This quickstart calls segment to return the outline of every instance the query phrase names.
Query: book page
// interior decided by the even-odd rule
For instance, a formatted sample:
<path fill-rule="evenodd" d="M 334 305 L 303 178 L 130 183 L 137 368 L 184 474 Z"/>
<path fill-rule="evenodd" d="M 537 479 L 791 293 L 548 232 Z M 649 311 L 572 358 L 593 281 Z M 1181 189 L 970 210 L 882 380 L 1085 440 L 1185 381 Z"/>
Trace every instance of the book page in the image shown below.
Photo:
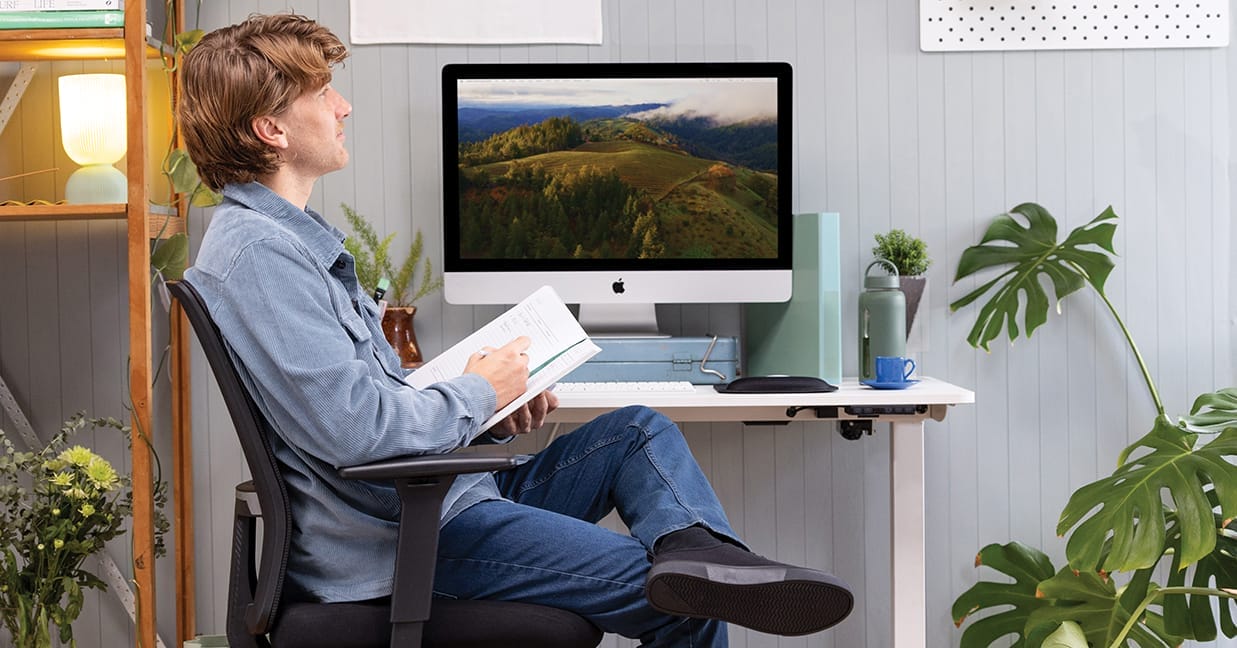
<path fill-rule="evenodd" d="M 446 351 L 422 365 L 404 380 L 417 389 L 461 375 L 471 356 L 486 347 L 501 347 L 520 335 L 530 337 L 531 343 L 528 350 L 530 376 L 526 392 L 496 413 L 481 426 L 481 431 L 485 431 L 517 409 L 533 397 L 549 388 L 561 378 L 601 350 L 590 339 L 558 295 L 550 286 L 544 286 L 525 299 Z"/>

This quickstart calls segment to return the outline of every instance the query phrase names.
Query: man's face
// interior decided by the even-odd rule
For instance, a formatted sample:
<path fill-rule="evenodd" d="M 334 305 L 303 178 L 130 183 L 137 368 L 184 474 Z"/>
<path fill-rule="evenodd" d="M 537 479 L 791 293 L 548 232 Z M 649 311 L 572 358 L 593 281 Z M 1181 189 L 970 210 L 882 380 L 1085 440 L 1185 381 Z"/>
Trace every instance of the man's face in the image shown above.
<path fill-rule="evenodd" d="M 317 177 L 344 167 L 350 156 L 344 145 L 344 130 L 343 119 L 351 113 L 351 105 L 328 84 L 321 88 L 303 93 L 280 118 L 288 135 L 288 147 L 283 153 L 283 164 L 303 175 Z"/>

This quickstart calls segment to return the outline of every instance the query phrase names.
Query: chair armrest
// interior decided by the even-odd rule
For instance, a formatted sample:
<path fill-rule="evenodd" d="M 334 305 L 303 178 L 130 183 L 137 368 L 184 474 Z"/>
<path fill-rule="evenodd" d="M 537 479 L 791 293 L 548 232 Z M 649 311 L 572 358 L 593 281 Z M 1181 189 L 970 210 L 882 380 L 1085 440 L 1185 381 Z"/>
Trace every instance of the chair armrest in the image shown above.
<path fill-rule="evenodd" d="M 438 541 L 438 521 L 443 500 L 455 475 L 508 469 L 518 464 L 515 457 L 465 454 L 461 455 L 429 455 L 407 456 L 341 468 L 336 472 L 346 480 L 393 481 L 401 502 L 400 521 L 391 605 L 392 645 L 420 646 L 423 623 L 429 618 Z"/>
<path fill-rule="evenodd" d="M 489 472 L 508 469 L 517 465 L 515 457 L 505 456 L 457 455 L 418 455 L 392 458 L 355 466 L 340 468 L 337 473 L 344 479 L 357 480 L 390 480 L 455 475 L 468 473 Z"/>

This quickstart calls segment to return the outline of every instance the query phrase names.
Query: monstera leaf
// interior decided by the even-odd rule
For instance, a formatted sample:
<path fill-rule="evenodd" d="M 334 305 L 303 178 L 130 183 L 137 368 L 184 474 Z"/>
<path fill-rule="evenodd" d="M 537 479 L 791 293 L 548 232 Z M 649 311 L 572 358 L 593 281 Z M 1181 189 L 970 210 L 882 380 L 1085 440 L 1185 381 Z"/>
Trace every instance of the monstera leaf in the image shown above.
<path fill-rule="evenodd" d="M 967 340 L 973 346 L 989 350 L 989 344 L 1005 327 L 1012 342 L 1020 334 L 1017 320 L 1021 292 L 1025 297 L 1024 325 L 1028 336 L 1046 321 L 1050 301 L 1040 280 L 1045 275 L 1052 284 L 1057 302 L 1089 283 L 1102 295 L 1105 281 L 1113 269 L 1112 259 L 1103 252 L 1084 248 L 1094 245 L 1114 255 L 1112 240 L 1116 225 L 1108 221 L 1118 218 L 1110 207 L 1090 222 L 1072 231 L 1064 242 L 1057 242 L 1057 222 L 1042 206 L 1027 202 L 1010 210 L 1026 219 L 1026 227 L 1008 214 L 1001 215 L 991 224 L 980 243 L 965 249 L 958 263 L 955 282 L 987 268 L 1009 266 L 1003 273 L 950 305 L 951 310 L 956 311 L 995 289 L 989 301 L 983 305 Z"/>
<path fill-rule="evenodd" d="M 1068 621 L 1061 624 L 1058 629 L 1049 635 L 1042 644 L 1043 648 L 1090 648 L 1084 631 L 1078 624 L 1071 621 Z"/>
<path fill-rule="evenodd" d="M 1066 551 L 1070 565 L 1077 570 L 1131 571 L 1153 566 L 1163 554 L 1167 534 L 1163 494 L 1175 505 L 1175 513 L 1181 525 L 1180 559 L 1182 565 L 1187 566 L 1210 554 L 1216 547 L 1217 529 L 1207 487 L 1212 486 L 1225 520 L 1237 516 L 1237 471 L 1226 458 L 1237 456 L 1237 428 L 1227 429 L 1210 442 L 1195 449 L 1197 434 L 1186 432 L 1160 416 L 1150 433 L 1132 445 L 1122 454 L 1121 465 L 1111 476 L 1082 487 L 1071 496 L 1059 520 L 1057 531 L 1059 536 L 1076 526 L 1068 541 Z M 1138 447 L 1150 451 L 1126 463 L 1125 458 Z M 1106 539 L 1111 536 L 1110 550 L 1106 551 Z"/>
<path fill-rule="evenodd" d="M 975 565 L 989 567 L 1013 578 L 1015 583 L 978 582 L 958 597 L 951 608 L 956 625 L 961 626 L 969 615 L 984 608 L 1011 608 L 975 621 L 962 634 L 960 648 L 986 648 L 1007 635 L 1018 635 L 1018 639 L 1012 644 L 1012 648 L 1030 648 L 1021 635 L 1029 617 L 1040 608 L 1050 603 L 1036 596 L 1039 583 L 1053 576 L 1054 569 L 1049 558 L 1042 552 L 1017 542 L 1012 542 L 1005 545 L 991 544 L 984 547 L 976 557 Z"/>
<path fill-rule="evenodd" d="M 1183 422 L 1192 430 L 1202 432 L 1218 432 L 1232 428 L 1237 428 L 1237 388 L 1230 387 L 1213 393 L 1204 394 L 1196 399 L 1191 409 L 1191 415 L 1183 418 Z"/>
<path fill-rule="evenodd" d="M 1077 572 L 1067 566 L 1051 578 L 1040 583 L 1038 595 L 1053 602 L 1037 609 L 1030 615 L 1026 625 L 1029 645 L 1035 646 L 1044 644 L 1052 631 L 1065 622 L 1078 623 L 1087 640 L 1077 646 L 1110 647 L 1130 618 L 1130 612 L 1120 603 L 1120 594 L 1112 580 L 1094 572 Z M 1157 614 L 1146 612 L 1144 618 L 1130 630 L 1123 645 L 1133 644 L 1142 648 L 1164 648 L 1180 645 L 1180 639 L 1167 634 L 1163 629 L 1162 618 Z"/>
<path fill-rule="evenodd" d="M 1214 588 L 1228 592 L 1229 598 L 1218 598 L 1219 620 L 1220 628 L 1227 637 L 1237 637 L 1237 536 L 1221 533 L 1212 552 L 1195 563 L 1192 570 L 1182 568 L 1179 551 L 1175 551 L 1167 583 L 1168 588 L 1184 588 L 1188 575 L 1195 594 L 1165 594 L 1163 602 L 1164 615 L 1167 629 L 1176 635 L 1199 641 L 1212 641 L 1217 637 L 1216 622 L 1213 616 L 1212 595 L 1205 592 Z M 1170 546 L 1176 548 L 1180 542 L 1179 524 L 1170 526 L 1169 538 Z M 1225 520 L 1216 515 L 1215 528 L 1220 529 L 1225 526 Z M 1212 491 L 1208 497 L 1213 505 L 1217 504 L 1215 495 Z M 1236 526 L 1229 519 L 1228 526 Z"/>

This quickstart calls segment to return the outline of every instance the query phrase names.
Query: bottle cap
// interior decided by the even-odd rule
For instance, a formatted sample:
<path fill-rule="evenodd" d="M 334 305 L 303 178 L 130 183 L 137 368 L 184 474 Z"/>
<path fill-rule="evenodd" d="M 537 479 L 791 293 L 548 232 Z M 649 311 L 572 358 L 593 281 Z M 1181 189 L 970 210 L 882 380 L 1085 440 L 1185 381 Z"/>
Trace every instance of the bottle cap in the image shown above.
<path fill-rule="evenodd" d="M 900 287 L 900 282 L 898 272 L 896 266 L 891 262 L 882 258 L 878 258 L 871 263 L 865 268 L 864 285 L 864 289 L 896 289 Z M 880 274 L 872 275 L 871 270 L 873 267 L 882 264 L 888 267 L 892 274 Z"/>

